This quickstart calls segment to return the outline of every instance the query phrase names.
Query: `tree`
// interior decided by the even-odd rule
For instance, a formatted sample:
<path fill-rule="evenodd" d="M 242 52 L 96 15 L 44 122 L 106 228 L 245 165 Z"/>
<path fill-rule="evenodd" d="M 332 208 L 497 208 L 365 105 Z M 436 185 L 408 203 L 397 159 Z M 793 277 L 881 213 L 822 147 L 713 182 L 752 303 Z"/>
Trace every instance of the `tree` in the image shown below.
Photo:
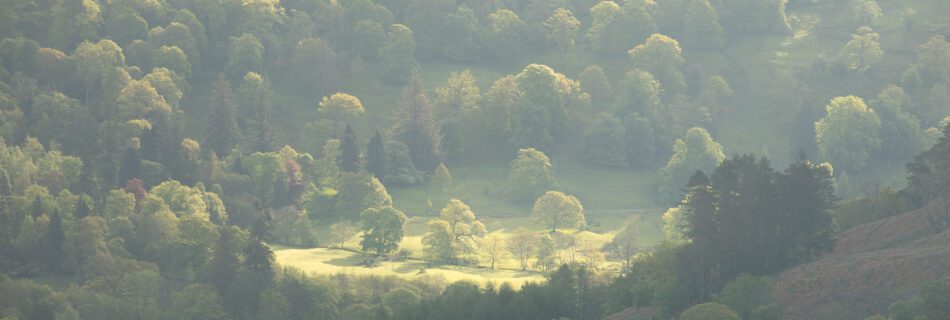
<path fill-rule="evenodd" d="M 421 182 L 424 178 L 424 173 L 416 168 L 411 159 L 410 152 L 406 144 L 398 141 L 390 141 L 385 144 L 384 149 L 386 153 L 385 172 L 385 176 L 381 179 L 388 184 L 405 185 L 409 185 Z"/>
<path fill-rule="evenodd" d="M 356 235 L 359 231 L 358 227 L 350 221 L 345 220 L 333 224 L 330 229 L 331 243 L 338 243 L 340 249 L 344 248 L 346 241 Z"/>
<path fill-rule="evenodd" d="M 580 90 L 580 85 L 546 65 L 532 64 L 525 67 L 515 78 L 517 89 L 511 111 L 512 117 L 510 126 L 509 143 L 517 148 L 536 148 L 550 152 L 555 147 L 553 141 L 568 137 L 573 129 L 573 123 L 571 117 L 572 112 L 577 112 L 590 104 L 590 96 Z"/>
<path fill-rule="evenodd" d="M 240 130 L 237 123 L 236 112 L 232 99 L 232 95 L 231 84 L 224 78 L 223 74 L 219 74 L 213 85 L 212 108 L 206 128 L 204 143 L 208 151 L 212 151 L 219 156 L 227 156 L 237 145 L 240 141 Z"/>
<path fill-rule="evenodd" d="M 330 96 L 322 98 L 318 105 L 318 110 L 319 112 L 328 116 L 335 122 L 342 122 L 350 120 L 365 113 L 362 103 L 357 97 L 344 93 L 336 93 Z"/>
<path fill-rule="evenodd" d="M 478 112 L 481 98 L 480 91 L 476 84 L 476 80 L 469 70 L 466 69 L 461 72 L 452 72 L 449 77 L 445 85 L 435 89 L 434 94 L 433 104 L 436 110 L 437 118 L 444 123 L 447 122 L 461 122 Z"/>
<path fill-rule="evenodd" d="M 273 94 L 268 80 L 257 73 L 250 72 L 245 75 L 243 80 L 237 91 L 238 103 L 238 115 L 240 127 L 245 131 L 244 135 L 252 139 L 252 149 L 261 152 L 267 152 L 272 151 L 273 145 L 274 134 L 271 121 L 272 98 Z"/>
<path fill-rule="evenodd" d="M 848 2 L 848 8 L 851 12 L 851 17 L 857 25 L 868 26 L 875 25 L 878 19 L 883 16 L 882 11 L 878 4 L 875 0 L 852 0 Z"/>
<path fill-rule="evenodd" d="M 532 213 L 535 219 L 546 226 L 551 229 L 551 233 L 556 232 L 558 227 L 570 227 L 579 228 L 586 225 L 582 206 L 578 199 L 573 196 L 556 191 L 548 191 L 536 200 L 533 206 Z"/>
<path fill-rule="evenodd" d="M 533 256 L 536 251 L 535 242 L 537 235 L 530 231 L 520 227 L 513 232 L 508 241 L 510 251 L 518 260 L 522 271 L 526 271 L 529 265 L 530 258 Z"/>
<path fill-rule="evenodd" d="M 636 46 L 628 51 L 628 53 L 636 68 L 647 71 L 656 76 L 658 81 L 665 88 L 664 93 L 668 96 L 674 96 L 679 93 L 682 93 L 686 88 L 686 84 L 681 70 L 685 62 L 682 56 L 682 51 L 677 40 L 661 34 L 653 34 L 642 44 Z"/>
<path fill-rule="evenodd" d="M 430 172 L 441 162 L 440 134 L 434 120 L 433 113 L 428 98 L 423 89 L 419 72 L 413 72 L 408 85 L 404 92 L 396 123 L 393 129 L 393 138 L 404 143 L 409 149 L 409 153 L 413 164 L 423 171 Z"/>
<path fill-rule="evenodd" d="M 387 175 L 386 170 L 386 151 L 383 143 L 382 134 L 377 130 L 367 144 L 366 155 L 366 163 L 365 167 L 368 172 L 378 178 L 383 178 Z"/>
<path fill-rule="evenodd" d="M 515 58 L 520 56 L 525 47 L 524 38 L 527 26 L 521 19 L 516 12 L 508 9 L 500 9 L 488 15 L 488 23 L 485 30 L 482 33 L 483 41 L 493 57 L 498 58 Z"/>
<path fill-rule="evenodd" d="M 723 34 L 723 30 L 719 23 L 719 17 L 714 7 L 710 4 L 708 0 L 691 0 L 687 9 L 686 15 L 684 16 L 685 26 L 685 42 L 688 46 L 705 49 L 712 49 L 722 47 L 724 43 Z"/>
<path fill-rule="evenodd" d="M 353 219 L 359 213 L 371 208 L 381 208 L 392 206 L 392 200 L 385 187 L 379 180 L 364 173 L 353 173 L 345 172 L 340 175 L 340 181 L 336 200 L 333 211 L 338 217 L 346 219 Z"/>
<path fill-rule="evenodd" d="M 381 76 L 388 81 L 398 83 L 402 83 L 409 79 L 410 73 L 417 67 L 418 63 L 415 58 L 415 51 L 416 45 L 413 36 L 413 32 L 407 26 L 400 24 L 393 24 L 390 29 L 386 39 L 383 43 L 379 50 L 379 59 L 383 65 L 383 69 Z"/>
<path fill-rule="evenodd" d="M 647 1 L 623 1 L 623 8 L 613 1 L 601 1 L 590 8 L 592 23 L 586 35 L 591 44 L 592 50 L 603 53 L 619 54 L 629 49 L 631 44 L 639 43 L 657 31 L 657 21 L 650 13 L 657 4 Z"/>
<path fill-rule="evenodd" d="M 180 291 L 173 294 L 171 306 L 169 310 L 172 315 L 171 319 L 182 320 L 224 320 L 229 318 L 222 306 L 217 292 L 215 292 L 213 287 L 201 284 L 190 284 Z"/>
<path fill-rule="evenodd" d="M 935 35 L 925 43 L 919 47 L 917 60 L 914 65 L 920 74 L 924 88 L 929 88 L 939 83 L 947 83 L 950 79 L 950 45 L 942 35 Z"/>
<path fill-rule="evenodd" d="M 530 201 L 545 192 L 557 188 L 558 184 L 553 174 L 552 166 L 549 159 L 544 153 L 532 148 L 518 150 L 518 157 L 511 162 L 507 183 L 507 193 L 509 198 L 518 201 Z"/>
<path fill-rule="evenodd" d="M 724 287 L 720 293 L 715 296 L 714 301 L 728 307 L 732 310 L 742 319 L 778 319 L 778 317 L 770 318 L 762 317 L 768 310 L 777 307 L 771 295 L 772 286 L 767 278 L 748 275 L 740 276 Z"/>
<path fill-rule="evenodd" d="M 44 239 L 46 244 L 44 251 L 46 265 L 49 270 L 54 272 L 58 272 L 62 266 L 65 257 L 64 248 L 65 235 L 61 217 L 58 209 L 54 209 L 50 217 L 50 221 L 47 227 L 47 232 Z"/>
<path fill-rule="evenodd" d="M 216 242 L 211 259 L 209 264 L 212 270 L 211 275 L 211 282 L 225 301 L 229 301 L 233 295 L 231 291 L 233 284 L 236 279 L 240 262 L 237 239 L 238 228 L 233 226 L 219 226 L 219 236 Z"/>
<path fill-rule="evenodd" d="M 490 234 L 481 241 L 481 246 L 482 251 L 489 261 L 490 265 L 490 269 L 494 270 L 497 262 L 503 260 L 510 254 L 507 248 L 509 245 L 507 238 L 499 234 Z"/>
<path fill-rule="evenodd" d="M 444 17 L 444 21 L 440 29 L 440 36 L 442 40 L 441 52 L 443 56 L 451 60 L 458 61 L 469 61 L 476 60 L 481 47 L 478 37 L 478 22 L 473 11 L 467 5 L 460 5 L 455 12 L 450 13 Z"/>
<path fill-rule="evenodd" d="M 357 172 L 361 169 L 360 160 L 360 156 L 359 152 L 360 148 L 357 141 L 356 135 L 351 126 L 348 123 L 340 137 L 340 152 L 339 157 L 337 160 L 339 166 L 342 171 L 351 172 Z"/>
<path fill-rule="evenodd" d="M 856 30 L 851 39 L 839 52 L 839 56 L 851 71 L 864 72 L 880 63 L 884 54 L 879 42 L 880 36 L 869 27 L 863 26 Z"/>
<path fill-rule="evenodd" d="M 468 205 L 457 199 L 451 199 L 447 205 L 441 211 L 438 219 L 445 223 L 434 221 L 429 223 L 430 232 L 425 235 L 423 240 L 427 254 L 435 261 L 454 264 L 469 262 L 475 259 L 478 241 L 487 234 L 484 224 L 477 220 L 475 214 Z"/>
<path fill-rule="evenodd" d="M 569 48 L 573 47 L 576 36 L 581 24 L 574 16 L 570 10 L 563 8 L 557 8 L 550 17 L 543 22 L 543 25 L 546 30 L 546 36 L 548 40 L 553 42 L 560 48 L 562 52 Z"/>
<path fill-rule="evenodd" d="M 328 42 L 318 38 L 308 38 L 299 41 L 296 45 L 291 62 L 298 84 L 303 88 L 309 91 L 314 90 L 317 92 L 325 92 L 331 89 L 336 83 L 336 79 L 340 77 L 342 73 L 341 63 L 334 49 Z"/>
<path fill-rule="evenodd" d="M 228 52 L 227 73 L 231 81 L 238 81 L 247 74 L 252 72 L 257 73 L 264 73 L 263 52 L 264 48 L 259 39 L 253 35 L 248 33 L 244 33 L 239 37 L 231 37 Z"/>
<path fill-rule="evenodd" d="M 870 157 L 880 149 L 881 142 L 879 134 L 881 122 L 876 113 L 867 106 L 862 98 L 854 96 L 834 97 L 826 107 L 827 115 L 816 123 L 816 139 L 821 155 L 835 166 L 850 170 L 859 170 L 863 168 Z"/>
<path fill-rule="evenodd" d="M 363 239 L 361 242 L 361 247 L 363 251 L 373 251 L 377 255 L 384 255 L 395 251 L 403 237 L 404 233 L 404 224 L 407 218 L 402 212 L 397 210 L 390 206 L 386 206 L 381 208 L 371 208 L 367 209 L 360 214 L 363 231 Z"/>
<path fill-rule="evenodd" d="M 447 167 L 443 164 L 441 162 L 432 176 L 432 184 L 438 187 L 439 190 L 444 193 L 450 190 L 453 184 L 452 177 Z"/>
<path fill-rule="evenodd" d="M 881 153 L 905 162 L 911 160 L 910 156 L 920 152 L 926 143 L 920 123 L 917 117 L 905 111 L 909 102 L 909 98 L 901 87 L 891 85 L 881 91 L 875 100 L 870 102 L 882 123 L 880 131 L 881 143 Z"/>
<path fill-rule="evenodd" d="M 673 154 L 662 171 L 663 183 L 660 188 L 660 195 L 666 199 L 674 201 L 681 196 L 681 189 L 690 176 L 697 171 L 710 172 L 725 159 L 722 146 L 715 142 L 706 130 L 701 128 L 693 128 L 688 130 L 684 138 L 675 140 Z"/>
<path fill-rule="evenodd" d="M 163 46 L 156 49 L 151 56 L 151 66 L 154 68 L 166 68 L 187 79 L 191 77 L 192 71 L 192 65 L 188 59 L 188 56 L 179 48 L 175 46 Z"/>
<path fill-rule="evenodd" d="M 593 102 L 596 104 L 605 104 L 613 99 L 613 91 L 611 85 L 604 72 L 603 68 L 596 64 L 587 67 L 577 76 L 582 90 L 590 94 Z"/>
<path fill-rule="evenodd" d="M 119 170 L 119 186 L 124 185 L 128 181 L 135 178 L 140 178 L 140 164 L 141 160 L 138 150 L 130 146 L 123 152 L 122 161 Z"/>
<path fill-rule="evenodd" d="M 678 319 L 685 320 L 740 320 L 739 316 L 725 305 L 714 303 L 704 303 L 691 307 L 683 312 Z"/>
<path fill-rule="evenodd" d="M 627 163 L 627 132 L 620 120 L 607 113 L 599 113 L 592 123 L 586 134 L 586 157 L 596 164 L 606 166 L 621 166 Z"/>
<path fill-rule="evenodd" d="M 200 56 L 197 39 L 193 34 L 191 29 L 187 26 L 178 22 L 172 22 L 163 28 L 159 26 L 151 29 L 148 33 L 148 42 L 155 47 L 160 47 L 164 46 L 180 48 L 187 56 L 187 60 L 191 61 L 193 65 L 198 65 L 200 61 Z"/>
<path fill-rule="evenodd" d="M 353 29 L 350 47 L 362 58 L 372 60 L 377 58 L 378 51 L 386 37 L 386 34 L 380 22 L 368 20 L 359 20 Z"/>

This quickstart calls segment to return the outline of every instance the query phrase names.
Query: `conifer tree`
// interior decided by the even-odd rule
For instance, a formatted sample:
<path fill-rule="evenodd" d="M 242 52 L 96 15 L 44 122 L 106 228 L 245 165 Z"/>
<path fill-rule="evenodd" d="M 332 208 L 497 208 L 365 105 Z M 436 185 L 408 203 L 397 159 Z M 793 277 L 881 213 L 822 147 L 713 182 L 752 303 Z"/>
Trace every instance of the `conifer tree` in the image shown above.
<path fill-rule="evenodd" d="M 43 203 L 41 198 L 38 195 L 34 197 L 32 212 L 32 216 L 34 219 L 39 218 L 43 213 L 44 215 L 43 208 Z"/>
<path fill-rule="evenodd" d="M 348 123 L 340 137 L 340 151 L 338 159 L 339 168 L 343 171 L 350 172 L 358 172 L 360 169 L 360 164 L 359 147 L 356 135 L 351 126 Z"/>
<path fill-rule="evenodd" d="M 63 246 L 65 238 L 62 222 L 58 209 L 55 208 L 50 218 L 50 222 L 47 228 L 47 233 L 45 237 L 46 247 L 45 252 L 47 268 L 51 271 L 59 271 L 65 256 L 63 249 Z"/>
<path fill-rule="evenodd" d="M 80 196 L 76 206 L 75 218 L 77 219 L 81 219 L 90 215 L 91 214 L 91 210 L 85 198 L 86 197 Z"/>
<path fill-rule="evenodd" d="M 375 176 L 380 179 L 384 178 L 386 175 L 386 153 L 381 133 L 377 130 L 368 143 L 366 153 L 366 169 Z"/>
<path fill-rule="evenodd" d="M 205 133 L 204 145 L 208 151 L 213 151 L 220 156 L 226 156 L 237 144 L 240 140 L 240 130 L 237 123 L 236 116 L 236 110 L 232 100 L 233 95 L 230 82 L 225 79 L 223 74 L 219 74 L 218 78 L 213 84 L 214 92 L 210 114 Z"/>
<path fill-rule="evenodd" d="M 123 154 L 122 160 L 119 172 L 118 186 L 124 186 L 127 181 L 136 178 L 140 178 L 140 165 L 141 161 L 138 150 L 130 146 L 125 151 Z"/>
<path fill-rule="evenodd" d="M 417 168 L 426 172 L 431 172 L 441 162 L 440 147 L 440 135 L 434 120 L 431 107 L 421 82 L 421 76 L 418 71 L 413 71 L 404 94 L 397 122 L 392 132 L 395 139 L 406 144 L 410 152 L 410 157 L 413 163 Z"/>

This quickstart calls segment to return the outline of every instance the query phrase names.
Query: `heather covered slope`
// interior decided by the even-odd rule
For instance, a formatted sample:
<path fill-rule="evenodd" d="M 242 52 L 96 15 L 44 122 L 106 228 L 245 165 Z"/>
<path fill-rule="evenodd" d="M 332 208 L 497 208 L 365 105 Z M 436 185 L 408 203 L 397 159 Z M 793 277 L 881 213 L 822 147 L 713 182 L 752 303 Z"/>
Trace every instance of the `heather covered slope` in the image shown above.
<path fill-rule="evenodd" d="M 784 308 L 785 319 L 860 319 L 879 313 L 885 313 L 890 304 L 909 298 L 919 291 L 923 284 L 945 277 L 950 271 L 950 231 L 937 232 L 928 222 L 928 216 L 935 213 L 936 204 L 925 208 L 858 226 L 844 232 L 840 236 L 834 251 L 818 261 L 798 266 L 781 274 L 776 281 L 773 294 Z"/>

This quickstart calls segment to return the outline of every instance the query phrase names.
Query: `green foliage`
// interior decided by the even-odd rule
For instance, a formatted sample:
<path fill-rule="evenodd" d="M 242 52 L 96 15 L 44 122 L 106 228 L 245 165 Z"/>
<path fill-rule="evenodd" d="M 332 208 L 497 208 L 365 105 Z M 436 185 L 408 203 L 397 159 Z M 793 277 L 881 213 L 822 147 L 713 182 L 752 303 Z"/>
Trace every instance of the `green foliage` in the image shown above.
<path fill-rule="evenodd" d="M 554 176 L 552 166 L 549 159 L 544 153 L 533 148 L 519 150 L 517 158 L 511 162 L 507 181 L 506 193 L 510 199 L 521 202 L 526 202 L 537 197 L 547 191 L 558 188 L 558 184 Z"/>
<path fill-rule="evenodd" d="M 877 114 L 866 105 L 863 99 L 855 96 L 833 98 L 826 108 L 827 115 L 815 124 L 816 138 L 820 153 L 834 165 L 847 170 L 861 170 L 866 164 L 867 160 L 879 150 L 881 142 L 880 131 L 881 122 Z"/>
<path fill-rule="evenodd" d="M 343 172 L 340 176 L 340 183 L 333 211 L 336 217 L 344 219 L 354 220 L 358 214 L 372 208 L 382 208 L 392 205 L 392 200 L 382 183 L 377 179 L 363 173 L 357 173 Z"/>
<path fill-rule="evenodd" d="M 660 197 L 673 201 L 681 196 L 681 189 L 690 176 L 697 171 L 712 172 L 725 158 L 722 147 L 719 143 L 715 142 L 706 130 L 701 128 L 691 128 L 684 138 L 676 140 L 673 149 L 673 154 L 662 171 L 662 184 L 659 190 Z"/>
<path fill-rule="evenodd" d="M 362 103 L 357 97 L 344 93 L 336 93 L 332 95 L 322 98 L 318 105 L 318 111 L 329 116 L 332 120 L 340 122 L 350 120 L 358 116 L 363 114 L 364 110 Z"/>
<path fill-rule="evenodd" d="M 295 77 L 300 87 L 308 91 L 325 92 L 329 90 L 336 85 L 334 78 L 328 75 L 337 75 L 341 74 L 339 58 L 336 54 L 333 47 L 327 42 L 319 38 L 307 38 L 297 42 L 291 62 Z"/>
<path fill-rule="evenodd" d="M 645 42 L 634 47 L 628 51 L 628 53 L 636 68 L 647 71 L 656 76 L 657 79 L 664 88 L 664 93 L 670 96 L 683 92 L 686 88 L 686 84 L 682 72 L 682 68 L 685 62 L 682 56 L 682 51 L 677 40 L 661 34 L 652 34 Z"/>
<path fill-rule="evenodd" d="M 506 9 L 500 9 L 488 15 L 488 24 L 482 32 L 482 38 L 489 55 L 495 58 L 515 58 L 520 56 L 525 49 L 524 39 L 527 27 L 516 12 Z"/>
<path fill-rule="evenodd" d="M 400 141 L 408 147 L 410 156 L 413 164 L 423 171 L 430 172 L 441 162 L 441 156 L 440 135 L 435 122 L 433 111 L 422 85 L 421 75 L 417 72 L 413 72 L 409 82 L 404 92 L 401 104 L 398 113 L 396 122 L 392 130 L 394 140 Z"/>
<path fill-rule="evenodd" d="M 457 264 L 468 263 L 476 261 L 479 240 L 487 234 L 484 224 L 477 220 L 475 214 L 468 205 L 457 199 L 451 199 L 446 207 L 442 209 L 438 218 L 429 222 L 429 231 L 423 238 L 426 255 L 434 261 L 442 263 Z"/>
<path fill-rule="evenodd" d="M 251 34 L 246 33 L 238 37 L 231 37 L 229 41 L 230 43 L 228 53 L 227 72 L 231 81 L 238 81 L 247 74 L 252 72 L 257 73 L 264 73 L 263 46 L 258 38 Z"/>
<path fill-rule="evenodd" d="M 360 218 L 362 222 L 363 232 L 363 238 L 360 244 L 363 251 L 369 252 L 371 251 L 378 255 L 385 255 L 393 252 L 397 249 L 404 234 L 404 224 L 407 218 L 404 213 L 389 206 L 378 208 L 371 207 L 360 213 Z"/>
<path fill-rule="evenodd" d="M 770 310 L 775 309 L 778 305 L 774 303 L 771 294 L 771 284 L 767 278 L 745 275 L 741 275 L 723 288 L 721 292 L 715 296 L 714 300 L 734 310 L 741 319 L 755 319 L 759 320 L 780 319 L 780 314 L 768 314 Z"/>
<path fill-rule="evenodd" d="M 864 72 L 880 63 L 884 54 L 879 42 L 880 37 L 878 33 L 873 31 L 870 27 L 862 26 L 852 35 L 852 39 L 843 47 L 839 53 L 839 58 L 843 60 L 849 70 L 853 71 Z"/>
<path fill-rule="evenodd" d="M 398 185 L 411 185 L 424 181 L 423 172 L 417 169 L 411 159 L 409 148 L 404 143 L 397 141 L 390 141 L 385 143 L 384 148 L 385 156 L 384 175 L 382 180 L 389 184 Z"/>
<path fill-rule="evenodd" d="M 540 197 L 536 201 L 533 206 L 532 213 L 535 219 L 549 228 L 552 232 L 556 232 L 558 227 L 567 227 L 580 228 L 586 226 L 583 207 L 578 199 L 573 196 L 556 191 L 547 191 Z"/>
<path fill-rule="evenodd" d="M 650 35 L 657 31 L 657 22 L 650 13 L 656 4 L 648 1 L 624 1 L 622 7 L 613 1 L 602 1 L 590 8 L 592 22 L 586 36 L 591 44 L 591 48 L 598 52 L 613 54 L 619 54 L 629 49 L 632 44 L 640 43 Z"/>
<path fill-rule="evenodd" d="M 402 83 L 408 80 L 411 72 L 416 68 L 418 63 L 415 58 L 415 52 L 416 46 L 412 31 L 407 26 L 399 24 L 393 24 L 390 28 L 386 39 L 383 44 L 379 49 L 379 60 L 384 64 L 384 69 L 381 75 L 383 79 L 391 82 Z"/>
<path fill-rule="evenodd" d="M 836 226 L 841 231 L 847 230 L 855 226 L 900 214 L 909 211 L 911 207 L 907 200 L 899 194 L 896 190 L 886 188 L 870 193 L 863 197 L 850 199 L 841 202 L 832 210 L 832 214 L 835 220 Z"/>
<path fill-rule="evenodd" d="M 586 155 L 593 163 L 604 166 L 622 166 L 627 164 L 627 147 L 626 142 L 628 135 L 624 126 L 618 119 L 607 113 L 600 113 L 592 122 L 587 132 Z"/>
<path fill-rule="evenodd" d="M 237 146 L 241 138 L 236 117 L 236 111 L 233 100 L 233 95 L 230 82 L 225 79 L 223 74 L 219 74 L 218 79 L 213 83 L 214 93 L 212 100 L 211 113 L 207 124 L 203 143 L 208 151 L 212 151 L 219 156 L 227 156 Z"/>
<path fill-rule="evenodd" d="M 549 18 L 545 20 L 542 24 L 546 30 L 546 36 L 548 40 L 556 44 L 562 50 L 573 47 L 576 36 L 581 24 L 574 16 L 570 10 L 563 8 L 557 8 Z"/>
<path fill-rule="evenodd" d="M 738 315 L 726 306 L 721 304 L 713 303 L 704 303 L 691 307 L 683 312 L 678 319 L 683 320 L 736 320 L 741 319 Z"/>
<path fill-rule="evenodd" d="M 684 39 L 687 46 L 704 49 L 720 48 L 724 45 L 723 30 L 719 23 L 719 17 L 715 9 L 708 0 L 693 0 L 689 2 L 684 19 L 685 23 L 684 27 L 685 31 Z"/>

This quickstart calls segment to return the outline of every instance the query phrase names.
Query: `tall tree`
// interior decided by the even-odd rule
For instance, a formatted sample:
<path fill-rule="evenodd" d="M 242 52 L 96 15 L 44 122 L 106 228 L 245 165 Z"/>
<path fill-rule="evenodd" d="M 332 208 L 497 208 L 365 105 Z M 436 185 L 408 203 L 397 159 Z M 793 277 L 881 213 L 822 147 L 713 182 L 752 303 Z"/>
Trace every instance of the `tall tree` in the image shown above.
<path fill-rule="evenodd" d="M 393 138 L 404 143 L 409 149 L 412 162 L 421 170 L 430 172 L 441 162 L 440 141 L 440 135 L 434 120 L 433 113 L 427 96 L 422 85 L 421 75 L 415 70 L 410 78 L 409 83 L 405 90 L 399 112 L 397 121 L 393 129 Z"/>
<path fill-rule="evenodd" d="M 215 152 L 218 156 L 223 157 L 228 155 L 234 147 L 236 147 L 240 140 L 240 130 L 238 126 L 236 111 L 232 98 L 232 91 L 230 82 L 225 78 L 223 74 L 219 74 L 213 85 L 213 91 L 211 111 L 205 132 L 204 146 L 207 150 Z"/>
<path fill-rule="evenodd" d="M 234 298 L 235 296 L 232 290 L 234 282 L 237 278 L 240 262 L 239 250 L 236 237 L 237 227 L 229 226 L 219 226 L 219 235 L 214 248 L 210 263 L 211 271 L 211 282 L 225 301 L 228 307 L 232 309 L 236 307 Z"/>
<path fill-rule="evenodd" d="M 370 208 L 364 211 L 360 214 L 363 228 L 363 239 L 361 243 L 362 250 L 367 252 L 371 251 L 378 255 L 384 255 L 395 251 L 403 237 L 404 233 L 404 224 L 407 219 L 404 213 L 389 206 L 379 208 Z"/>
<path fill-rule="evenodd" d="M 140 178 L 140 163 L 141 161 L 138 150 L 130 146 L 123 153 L 121 165 L 119 171 L 119 186 L 124 185 L 128 181 L 134 178 Z"/>
<path fill-rule="evenodd" d="M 662 171 L 664 181 L 660 188 L 660 195 L 666 199 L 673 200 L 679 199 L 682 194 L 681 189 L 690 176 L 698 170 L 705 172 L 711 172 L 722 162 L 725 157 L 722 146 L 714 140 L 704 128 L 693 128 L 688 130 L 684 138 L 675 141 L 673 154 Z"/>
<path fill-rule="evenodd" d="M 382 134 L 377 130 L 367 144 L 366 157 L 366 170 L 378 178 L 384 178 L 386 175 L 386 151 L 383 142 Z"/>
<path fill-rule="evenodd" d="M 683 92 L 686 88 L 685 78 L 682 73 L 682 67 L 685 63 L 680 46 L 677 40 L 661 34 L 653 34 L 642 44 L 636 46 L 628 51 L 628 53 L 636 68 L 647 71 L 656 76 L 660 83 L 664 89 L 664 96 L 671 97 Z"/>
<path fill-rule="evenodd" d="M 548 19 L 543 22 L 543 25 L 546 30 L 546 37 L 557 45 L 562 52 L 574 46 L 576 36 L 581 24 L 574 16 L 570 10 L 563 8 L 557 8 Z"/>
<path fill-rule="evenodd" d="M 339 157 L 337 160 L 339 167 L 342 171 L 351 172 L 357 172 L 361 169 L 360 160 L 359 147 L 356 135 L 351 126 L 347 124 L 340 137 L 340 152 Z"/>
<path fill-rule="evenodd" d="M 580 202 L 576 197 L 557 191 L 547 191 L 545 194 L 538 198 L 534 204 L 532 211 L 533 216 L 541 223 L 550 228 L 552 233 L 557 231 L 557 227 L 571 227 L 578 228 L 586 225 L 583 208 Z"/>
<path fill-rule="evenodd" d="M 65 235 L 61 217 L 59 213 L 58 209 L 54 209 L 50 217 L 50 221 L 47 227 L 47 232 L 45 236 L 46 247 L 44 251 L 46 258 L 46 264 L 48 269 L 54 272 L 59 271 L 65 258 L 64 247 Z"/>
<path fill-rule="evenodd" d="M 693 0 L 688 4 L 686 15 L 684 16 L 685 26 L 685 42 L 688 46 L 703 49 L 713 49 L 722 47 L 724 43 L 723 34 L 723 30 L 719 23 L 719 17 L 714 7 L 710 4 L 708 0 Z"/>
<path fill-rule="evenodd" d="M 816 139 L 821 155 L 835 166 L 848 170 L 859 170 L 863 168 L 868 160 L 881 148 L 880 130 L 881 122 L 876 113 L 866 105 L 862 98 L 854 96 L 833 98 L 826 108 L 827 115 L 815 124 Z"/>
<path fill-rule="evenodd" d="M 519 150 L 517 158 L 511 162 L 507 183 L 507 194 L 512 199 L 520 201 L 529 201 L 533 199 L 547 191 L 555 189 L 558 187 L 549 158 L 542 152 L 532 148 Z"/>
<path fill-rule="evenodd" d="M 381 75 L 385 79 L 391 82 L 402 83 L 410 78 L 410 73 L 417 67 L 418 63 L 415 58 L 415 54 L 416 44 L 413 38 L 413 31 L 407 26 L 400 24 L 395 24 L 390 27 L 388 35 L 382 46 L 379 50 L 379 59 L 383 63 L 384 69 Z"/>

